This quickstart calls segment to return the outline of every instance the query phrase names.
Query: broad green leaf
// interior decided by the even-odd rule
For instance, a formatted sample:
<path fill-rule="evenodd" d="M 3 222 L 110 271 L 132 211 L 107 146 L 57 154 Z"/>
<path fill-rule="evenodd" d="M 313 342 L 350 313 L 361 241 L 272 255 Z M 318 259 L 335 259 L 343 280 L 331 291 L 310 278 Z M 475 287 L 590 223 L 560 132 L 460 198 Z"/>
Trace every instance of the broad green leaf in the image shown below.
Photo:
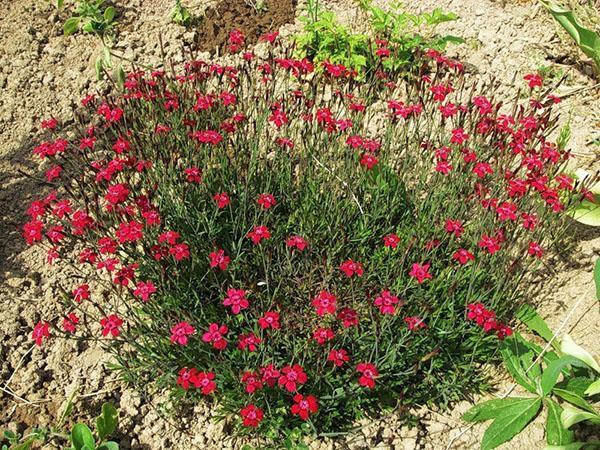
<path fill-rule="evenodd" d="M 544 400 L 548 411 L 546 423 L 546 433 L 547 443 L 550 445 L 564 445 L 573 442 L 574 437 L 574 433 L 563 426 L 561 419 L 562 408 L 558 403 L 548 398 Z"/>
<path fill-rule="evenodd" d="M 63 29 L 63 33 L 68 36 L 69 35 L 74 34 L 78 30 L 80 19 L 77 17 L 72 17 L 68 19 L 64 22 Z"/>
<path fill-rule="evenodd" d="M 600 366 L 597 361 L 593 358 L 591 354 L 581 347 L 575 343 L 569 335 L 565 334 L 561 340 L 561 350 L 564 354 L 573 356 L 579 359 L 595 370 L 596 372 L 600 373 Z"/>
<path fill-rule="evenodd" d="M 598 414 L 585 411 L 569 406 L 566 406 L 563 410 L 561 414 L 561 422 L 565 428 L 569 428 L 573 425 L 580 422 L 585 421 L 589 421 L 594 424 L 600 424 L 600 417 Z"/>
<path fill-rule="evenodd" d="M 462 419 L 468 422 L 480 422 L 496 418 L 505 415 L 509 411 L 516 408 L 520 409 L 523 404 L 529 404 L 531 398 L 517 397 L 510 397 L 503 399 L 492 399 L 476 405 L 467 411 L 462 417 Z"/>
<path fill-rule="evenodd" d="M 584 53 L 593 60 L 598 70 L 600 70 L 600 35 L 582 26 L 575 17 L 572 11 L 563 8 L 553 2 L 541 1 L 555 19 L 568 33 L 575 41 L 582 51 Z"/>
<path fill-rule="evenodd" d="M 594 382 L 585 390 L 584 394 L 588 396 L 592 396 L 597 394 L 600 393 L 600 379 L 599 379 Z"/>
<path fill-rule="evenodd" d="M 589 412 L 594 413 L 596 412 L 592 405 L 577 394 L 567 390 L 558 388 L 554 388 L 553 393 L 560 397 L 564 400 Z"/>
<path fill-rule="evenodd" d="M 102 406 L 102 412 L 100 416 L 96 418 L 96 423 L 98 434 L 101 441 L 106 437 L 112 434 L 115 430 L 117 426 L 118 422 L 118 413 L 115 407 L 108 403 L 104 403 Z"/>
<path fill-rule="evenodd" d="M 95 441 L 92 433 L 88 426 L 82 423 L 77 423 L 73 428 L 71 432 L 71 442 L 75 450 L 83 450 L 85 446 L 90 449 L 95 449 Z"/>
<path fill-rule="evenodd" d="M 115 8 L 111 6 L 110 6 L 106 8 L 104 12 L 104 20 L 109 24 L 113 22 L 116 12 Z"/>
<path fill-rule="evenodd" d="M 491 450 L 510 440 L 525 428 L 528 423 L 536 416 L 539 411 L 542 402 L 540 398 L 530 398 L 528 402 L 524 402 L 517 408 L 508 410 L 501 416 L 495 419 L 491 425 L 486 430 L 482 439 L 481 446 L 481 450 Z"/>
<path fill-rule="evenodd" d="M 530 306 L 525 304 L 517 310 L 517 318 L 521 321 L 532 331 L 536 333 L 541 337 L 547 342 L 552 341 L 553 333 L 545 322 L 535 309 Z"/>
<path fill-rule="evenodd" d="M 600 300 L 600 259 L 597 259 L 594 268 L 594 280 L 596 291 L 596 296 L 597 300 Z"/>
<path fill-rule="evenodd" d="M 581 397 L 585 397 L 585 392 L 589 387 L 595 380 L 591 378 L 581 376 L 575 377 L 568 376 L 561 382 L 556 385 L 557 388 L 564 389 L 571 392 L 575 393 Z"/>
<path fill-rule="evenodd" d="M 113 441 L 108 441 L 106 442 L 105 442 L 98 447 L 97 450 L 119 450 L 119 444 Z"/>
<path fill-rule="evenodd" d="M 502 345 L 501 352 L 505 366 L 508 371 L 513 377 L 517 383 L 532 393 L 537 394 L 535 383 L 527 369 L 531 366 L 531 362 L 533 359 L 533 352 L 521 342 L 522 338 L 517 332 L 512 337 L 504 340 Z"/>
<path fill-rule="evenodd" d="M 565 367 L 570 366 L 587 367 L 584 363 L 576 357 L 566 355 L 550 363 L 542 373 L 540 384 L 543 396 L 548 395 L 557 383 L 559 375 Z"/>
<path fill-rule="evenodd" d="M 598 195 L 593 195 L 597 203 L 593 203 L 586 199 L 582 200 L 571 212 L 573 219 L 585 225 L 594 226 L 600 226 L 600 200 Z"/>

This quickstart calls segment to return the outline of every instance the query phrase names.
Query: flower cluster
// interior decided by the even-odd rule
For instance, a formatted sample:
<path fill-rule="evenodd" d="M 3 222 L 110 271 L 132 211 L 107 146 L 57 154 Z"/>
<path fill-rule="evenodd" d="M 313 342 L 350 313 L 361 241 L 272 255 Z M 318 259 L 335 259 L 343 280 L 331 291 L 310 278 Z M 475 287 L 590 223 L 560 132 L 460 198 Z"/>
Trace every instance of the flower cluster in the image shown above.
<path fill-rule="evenodd" d="M 491 357 L 499 340 L 511 335 L 510 313 L 523 298 L 523 275 L 536 267 L 563 225 L 564 212 L 587 192 L 562 171 L 569 152 L 547 138 L 556 120 L 551 110 L 557 99 L 544 94 L 540 77 L 527 76 L 529 101 L 507 108 L 490 91 L 479 91 L 463 78 L 462 65 L 432 50 L 419 63 L 418 77 L 404 77 L 398 68 L 382 68 L 366 81 L 341 64 L 326 62 L 316 67 L 309 60 L 293 58 L 291 50 L 272 33 L 262 39 L 270 50 L 263 58 L 244 50 L 244 34 L 235 31 L 229 38 L 230 51 L 239 53 L 235 65 L 223 65 L 210 61 L 188 61 L 177 74 L 135 71 L 127 75 L 123 92 L 84 98 L 79 115 L 84 124 L 80 132 L 65 139 L 56 120 L 42 123 L 44 137 L 33 153 L 49 165 L 47 177 L 54 189 L 30 204 L 22 234 L 27 243 L 43 246 L 50 264 L 73 264 L 90 277 L 65 287 L 67 308 L 57 325 L 41 319 L 31 337 L 39 346 L 55 332 L 86 339 L 90 330 L 142 381 L 168 384 L 193 399 L 195 391 L 219 397 L 223 412 L 237 415 L 241 427 L 276 430 L 297 422 L 310 421 L 320 430 L 339 430 L 366 412 L 379 412 L 381 399 L 396 396 L 408 404 L 455 398 L 477 387 L 477 366 Z M 380 41 L 375 50 L 384 59 L 392 44 Z M 99 286 L 111 288 L 96 295 Z"/>

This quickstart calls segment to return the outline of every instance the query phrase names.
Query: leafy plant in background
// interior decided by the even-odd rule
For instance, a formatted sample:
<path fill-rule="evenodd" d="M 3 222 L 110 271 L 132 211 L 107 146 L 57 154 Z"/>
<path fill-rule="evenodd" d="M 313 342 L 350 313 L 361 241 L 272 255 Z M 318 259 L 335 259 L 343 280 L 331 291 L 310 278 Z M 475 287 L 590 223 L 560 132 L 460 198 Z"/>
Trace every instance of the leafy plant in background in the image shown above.
<path fill-rule="evenodd" d="M 181 0 L 176 0 L 175 4 L 170 13 L 170 17 L 173 22 L 180 25 L 187 26 L 191 24 L 192 18 L 189 11 L 186 7 L 182 5 Z"/>
<path fill-rule="evenodd" d="M 455 36 L 436 36 L 433 32 L 434 28 L 441 23 L 458 19 L 455 14 L 445 13 L 437 7 L 433 12 L 416 15 L 401 11 L 399 4 L 393 4 L 389 11 L 375 6 L 368 0 L 362 0 L 359 5 L 366 14 L 369 28 L 365 34 L 355 33 L 337 21 L 333 12 L 319 9 L 318 0 L 309 0 L 306 15 L 300 18 L 304 25 L 303 32 L 295 37 L 300 56 L 305 56 L 317 63 L 325 61 L 336 64 L 342 64 L 359 72 L 374 72 L 378 67 L 388 69 L 407 68 L 413 62 L 417 54 L 427 48 L 442 51 L 448 42 L 460 43 L 465 41 Z M 419 29 L 426 29 L 426 34 L 420 34 Z"/>
<path fill-rule="evenodd" d="M 505 366 L 516 382 L 534 396 L 522 397 L 508 397 L 489 400 L 473 407 L 463 415 L 463 419 L 470 422 L 493 421 L 484 433 L 481 444 L 483 450 L 493 449 L 515 437 L 539 414 L 544 406 L 547 414 L 545 425 L 547 450 L 574 450 L 584 448 L 599 448 L 600 441 L 588 442 L 575 442 L 575 435 L 571 428 L 578 423 L 593 425 L 600 425 L 600 412 L 593 404 L 600 393 L 600 366 L 591 354 L 573 342 L 569 335 L 564 335 L 559 342 L 547 325 L 534 309 L 528 306 L 523 306 L 518 313 L 518 317 L 528 328 L 542 338 L 547 344 L 545 348 L 540 347 L 516 332 L 504 341 L 501 351 Z M 594 267 L 594 278 L 596 286 L 596 296 L 600 301 L 600 259 Z"/>
<path fill-rule="evenodd" d="M 561 6 L 551 1 L 539 0 L 545 7 L 559 24 L 562 26 L 575 42 L 583 53 L 590 57 L 594 63 L 596 69 L 596 73 L 600 74 L 600 35 L 594 31 L 581 25 L 577 18 L 572 11 Z"/>
<path fill-rule="evenodd" d="M 600 227 L 600 182 L 595 182 L 590 188 L 586 190 L 585 197 L 579 204 L 573 206 L 570 213 L 575 220 L 583 224 L 596 227 Z M 595 178 L 588 172 L 582 169 L 577 169 L 575 172 L 573 177 L 589 185 L 589 181 Z"/>
<path fill-rule="evenodd" d="M 97 58 L 95 64 L 96 76 L 98 80 L 102 80 L 108 70 L 114 70 L 114 77 L 121 85 L 123 81 L 124 73 L 121 65 L 115 66 L 113 63 L 113 50 L 115 40 L 114 29 L 116 11 L 113 6 L 103 7 L 105 0 L 81 0 L 76 2 L 71 11 L 72 16 L 66 20 L 63 26 L 63 33 L 68 36 L 74 34 L 79 31 L 94 34 L 102 41 L 102 55 Z M 56 6 L 60 9 L 64 8 L 64 0 L 58 0 Z"/>
<path fill-rule="evenodd" d="M 63 430 L 63 425 L 67 417 L 72 413 L 73 403 L 73 395 L 69 401 L 57 424 L 49 429 L 41 428 L 33 428 L 29 434 L 22 436 L 10 430 L 3 431 L 3 438 L 9 443 L 2 446 L 2 450 L 27 450 L 36 447 L 65 442 L 69 447 L 59 446 L 68 450 L 119 450 L 117 442 L 107 440 L 116 430 L 118 423 L 118 412 L 109 402 L 102 405 L 101 413 L 95 420 L 95 433 L 84 423 L 76 423 L 70 431 Z"/>

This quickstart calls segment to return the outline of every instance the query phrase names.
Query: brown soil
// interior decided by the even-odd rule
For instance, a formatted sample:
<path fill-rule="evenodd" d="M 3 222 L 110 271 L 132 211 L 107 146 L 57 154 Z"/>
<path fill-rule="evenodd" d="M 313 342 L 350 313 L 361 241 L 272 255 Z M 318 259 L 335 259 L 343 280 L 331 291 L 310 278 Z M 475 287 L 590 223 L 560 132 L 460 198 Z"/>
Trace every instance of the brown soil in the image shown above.
<path fill-rule="evenodd" d="M 18 234 L 28 202 L 38 195 L 44 184 L 38 179 L 42 168 L 30 156 L 39 119 L 53 116 L 63 122 L 70 119 L 71 106 L 86 93 L 95 90 L 94 61 L 100 50 L 96 39 L 90 35 L 62 36 L 61 26 L 66 17 L 45 0 L 7 1 L 0 20 L 0 345 L 0 388 L 9 387 L 14 394 L 0 392 L 0 426 L 22 431 L 31 426 L 50 426 L 57 418 L 71 392 L 78 390 L 74 419 L 92 420 L 103 401 L 111 401 L 120 408 L 121 421 L 118 439 L 122 448 L 153 449 L 206 449 L 241 448 L 240 443 L 228 437 L 223 424 L 212 424 L 210 404 L 201 404 L 176 420 L 158 412 L 164 399 L 159 395 L 143 397 L 131 387 L 120 383 L 106 367 L 108 356 L 97 344 L 84 345 L 74 341 L 50 340 L 43 349 L 33 348 L 30 338 L 32 326 L 41 318 L 54 318 L 59 312 L 56 287 L 71 274 L 46 266 L 44 254 L 35 248 L 27 248 Z M 573 165 L 597 169 L 600 151 L 592 142 L 600 137 L 600 94 L 588 62 L 564 36 L 536 2 L 488 0 L 415 0 L 404 2 L 410 11 L 429 10 L 438 7 L 458 13 L 460 20 L 446 24 L 439 31 L 465 37 L 467 44 L 450 48 L 450 53 L 464 59 L 481 77 L 495 76 L 501 83 L 500 95 L 509 98 L 516 93 L 516 81 L 526 73 L 545 66 L 568 76 L 558 94 L 567 95 L 561 105 L 561 124 L 570 119 L 572 132 Z M 242 1 L 209 5 L 206 0 L 183 0 L 194 16 L 207 15 L 197 28 L 188 29 L 171 23 L 168 15 L 174 2 L 162 0 L 115 1 L 123 27 L 119 32 L 117 51 L 136 62 L 157 67 L 163 62 L 158 38 L 161 34 L 166 56 L 180 63 L 185 57 L 181 47 L 200 42 L 200 49 L 210 50 L 225 43 L 230 28 L 240 28 L 253 43 L 259 35 L 297 17 L 294 0 L 267 1 L 268 10 L 260 15 Z M 565 328 L 577 342 L 595 354 L 599 353 L 600 318 L 590 270 L 600 254 L 600 234 L 598 230 L 580 226 L 573 228 L 574 251 L 549 260 L 535 299 L 540 312 L 555 329 L 575 304 L 579 305 Z M 450 411 L 421 410 L 418 428 L 408 429 L 396 413 L 377 421 L 361 421 L 361 430 L 336 442 L 315 440 L 310 448 L 445 449 L 451 438 L 466 428 L 459 416 L 472 404 L 466 400 Z M 365 26 L 354 1 L 346 0 L 327 0 L 324 6 L 332 9 L 355 30 Z M 514 442 L 504 448 L 544 448 L 543 414 Z M 476 448 L 485 428 L 479 425 L 465 432 L 452 448 Z M 501 394 L 509 384 L 509 379 L 500 371 L 494 385 Z M 298 22 L 282 26 L 282 36 L 288 35 L 299 27 Z"/>
<path fill-rule="evenodd" d="M 234 0 L 221 2 L 216 7 L 212 7 L 207 10 L 198 27 L 198 36 L 196 40 L 197 50 L 213 52 L 217 49 L 222 54 L 227 46 L 230 31 L 234 28 L 240 30 L 246 38 L 246 45 L 254 45 L 263 34 L 279 29 L 283 24 L 293 23 L 296 13 L 296 0 Z"/>

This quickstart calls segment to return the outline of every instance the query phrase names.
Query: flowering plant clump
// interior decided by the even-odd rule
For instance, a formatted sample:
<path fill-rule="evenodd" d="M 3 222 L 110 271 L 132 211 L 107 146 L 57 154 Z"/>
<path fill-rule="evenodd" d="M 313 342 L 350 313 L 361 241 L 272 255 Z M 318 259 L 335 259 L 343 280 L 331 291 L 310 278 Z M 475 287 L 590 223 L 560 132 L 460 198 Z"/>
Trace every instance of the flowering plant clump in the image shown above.
<path fill-rule="evenodd" d="M 360 417 L 399 405 L 434 403 L 444 405 L 486 385 L 478 367 L 494 358 L 499 340 L 511 335 L 510 314 L 523 299 L 523 279 L 564 228 L 562 213 L 588 193 L 561 171 L 569 153 L 547 139 L 555 124 L 551 106 L 559 100 L 541 89 L 542 79 L 528 78 L 530 99 L 506 108 L 494 99 L 492 87 L 479 92 L 465 80 L 461 64 L 430 50 L 413 78 L 394 71 L 380 71 L 372 82 L 364 83 L 343 66 L 326 62 L 318 73 L 310 61 L 290 58 L 291 50 L 271 33 L 265 58 L 242 52 L 235 66 L 192 60 L 178 74 L 133 72 L 127 76 L 123 92 L 84 98 L 76 118 L 80 132 L 67 138 L 59 134 L 57 121 L 44 121 L 45 137 L 33 152 L 49 163 L 47 178 L 57 189 L 30 205 L 23 234 L 28 243 L 45 246 L 50 264 L 71 260 L 85 278 L 64 287 L 66 309 L 59 321 L 41 320 L 32 335 L 38 345 L 55 334 L 101 339 L 109 348 L 126 378 L 171 388 L 176 399 L 214 397 L 223 413 L 234 417 L 239 430 L 257 430 L 274 436 L 307 422 L 319 433 L 343 429 Z"/>

